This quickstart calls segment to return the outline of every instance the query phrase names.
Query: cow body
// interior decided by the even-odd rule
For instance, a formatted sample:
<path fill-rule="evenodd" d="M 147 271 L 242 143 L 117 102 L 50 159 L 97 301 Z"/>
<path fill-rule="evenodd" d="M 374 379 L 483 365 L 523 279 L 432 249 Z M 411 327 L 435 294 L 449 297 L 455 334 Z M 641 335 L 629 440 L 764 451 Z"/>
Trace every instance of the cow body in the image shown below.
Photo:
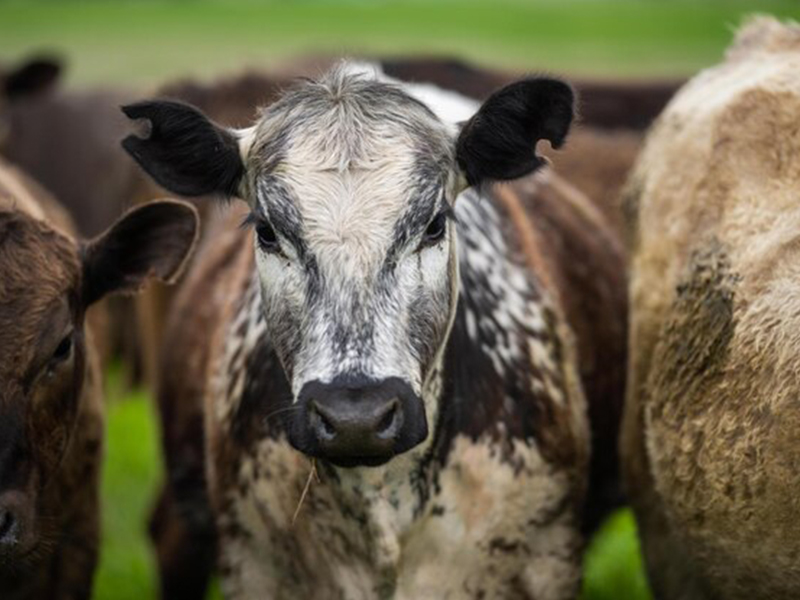
<path fill-rule="evenodd" d="M 178 325 L 168 333 L 175 343 L 163 371 L 162 415 L 168 438 L 170 456 L 202 457 L 197 413 L 178 416 L 174 403 L 188 402 L 204 415 L 212 508 L 220 538 L 220 565 L 229 597 L 251 597 L 268 593 L 278 597 L 447 597 L 495 597 L 570 598 L 576 594 L 581 544 L 579 524 L 588 448 L 584 405 L 571 338 L 553 290 L 533 275 L 523 236 L 537 235 L 526 218 L 518 215 L 523 203 L 513 192 L 505 200 L 468 193 L 459 199 L 462 298 L 441 370 L 444 415 L 430 444 L 374 473 L 358 474 L 318 464 L 319 482 L 312 481 L 294 526 L 291 521 L 311 472 L 311 463 L 289 445 L 282 432 L 281 417 L 291 393 L 265 333 L 250 241 L 231 227 L 231 244 L 207 253 L 179 295 L 176 316 Z M 174 465 L 173 492 L 189 505 L 186 512 L 205 514 L 207 509 L 191 505 L 198 481 L 185 481 L 187 463 Z M 197 382 L 206 371 L 212 373 L 208 385 L 181 395 L 179 379 Z M 204 327 L 221 316 L 211 336 L 220 346 L 209 350 Z M 181 316 L 199 296 L 210 300 L 192 316 Z M 194 463 L 194 474 L 202 479 L 202 464 Z M 194 367 L 189 373 L 178 371 L 178 365 Z M 186 431 L 174 420 L 183 418 Z M 534 188 L 547 183 L 529 182 Z"/>
<path fill-rule="evenodd" d="M 165 597 L 200 597 L 216 556 L 226 597 L 408 598 L 441 597 L 573 598 L 580 582 L 582 508 L 588 479 L 589 437 L 584 388 L 598 405 L 620 392 L 621 379 L 613 364 L 624 355 L 624 303 L 621 250 L 601 216 L 584 197 L 546 169 L 506 187 L 462 192 L 454 206 L 458 240 L 452 272 L 459 292 L 446 344 L 435 354 L 431 377 L 422 389 L 423 401 L 431 412 L 430 434 L 419 444 L 380 466 L 347 468 L 320 459 L 313 462 L 286 439 L 291 417 L 300 409 L 269 324 L 253 237 L 236 228 L 241 214 L 209 229 L 206 245 L 176 299 L 166 337 L 171 342 L 163 358 L 159 399 L 169 477 L 153 523 Z M 466 118 L 479 107 L 471 100 L 450 96 L 459 103 L 458 118 Z M 581 374 L 578 354 L 593 366 Z M 580 298 L 582 293 L 594 299 L 590 308 Z"/>
<path fill-rule="evenodd" d="M 800 178 L 800 136 L 796 133 L 800 106 L 800 28 L 762 17 L 742 28 L 724 63 L 699 75 L 676 96 L 650 135 L 630 184 L 628 200 L 633 228 L 631 291 L 631 364 L 622 449 L 629 493 L 638 519 L 650 579 L 657 598 L 706 599 L 792 598 L 800 594 L 798 507 L 798 412 L 797 307 L 797 189 Z"/>

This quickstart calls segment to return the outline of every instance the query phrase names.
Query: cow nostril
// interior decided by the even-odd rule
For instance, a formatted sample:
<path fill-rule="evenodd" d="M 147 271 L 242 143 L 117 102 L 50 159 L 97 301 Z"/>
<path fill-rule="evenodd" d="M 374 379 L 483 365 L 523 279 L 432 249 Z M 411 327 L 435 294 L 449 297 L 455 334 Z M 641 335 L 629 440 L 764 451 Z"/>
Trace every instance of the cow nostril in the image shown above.
<path fill-rule="evenodd" d="M 398 419 L 399 411 L 399 403 L 395 400 L 389 405 L 380 419 L 377 426 L 376 431 L 378 435 L 385 436 L 392 434 L 396 428 L 395 425 Z"/>
<path fill-rule="evenodd" d="M 16 541 L 17 525 L 16 517 L 9 511 L 0 511 L 0 544 L 12 544 Z"/>
<path fill-rule="evenodd" d="M 326 440 L 331 440 L 335 437 L 337 432 L 335 427 L 328 417 L 314 404 L 312 402 L 311 413 L 312 423 L 316 426 L 313 428 L 317 430 L 317 435 Z"/>
<path fill-rule="evenodd" d="M 333 438 L 336 434 L 336 430 L 331 422 L 324 415 L 320 414 L 319 415 L 320 422 L 323 433 L 329 438 Z"/>

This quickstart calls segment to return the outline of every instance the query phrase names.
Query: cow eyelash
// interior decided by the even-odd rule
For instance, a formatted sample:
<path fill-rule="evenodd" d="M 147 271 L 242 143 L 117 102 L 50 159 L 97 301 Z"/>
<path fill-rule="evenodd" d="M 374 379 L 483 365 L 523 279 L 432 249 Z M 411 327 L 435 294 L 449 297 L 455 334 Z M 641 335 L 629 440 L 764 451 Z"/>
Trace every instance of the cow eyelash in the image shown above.
<path fill-rule="evenodd" d="M 249 213 L 242 223 L 242 227 L 254 227 L 259 245 L 264 252 L 279 254 L 281 253 L 280 243 L 274 229 L 267 219 L 254 213 Z"/>
<path fill-rule="evenodd" d="M 451 220 L 455 222 L 455 215 L 450 206 L 437 213 L 427 226 L 422 238 L 420 246 L 422 248 L 430 247 L 439 243 L 445 237 L 447 226 L 447 221 Z"/>
<path fill-rule="evenodd" d="M 64 337 L 54 351 L 51 359 L 53 363 L 59 363 L 68 359 L 71 354 L 73 345 L 72 332 L 70 334 Z"/>
<path fill-rule="evenodd" d="M 56 347 L 44 366 L 44 375 L 48 377 L 53 375 L 58 370 L 60 366 L 68 361 L 73 354 L 74 342 L 74 331 L 64 336 Z"/>

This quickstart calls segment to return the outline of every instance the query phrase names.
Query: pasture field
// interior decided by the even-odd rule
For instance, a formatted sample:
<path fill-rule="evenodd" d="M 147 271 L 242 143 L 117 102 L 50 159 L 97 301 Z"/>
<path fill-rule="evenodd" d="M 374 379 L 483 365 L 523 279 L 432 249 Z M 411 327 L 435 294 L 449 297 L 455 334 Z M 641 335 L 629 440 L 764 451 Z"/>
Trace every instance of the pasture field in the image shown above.
<path fill-rule="evenodd" d="M 268 67 L 295 55 L 319 53 L 362 55 L 412 54 L 419 55 L 444 54 L 461 57 L 489 66 L 596 76 L 648 76 L 689 75 L 718 61 L 735 27 L 747 13 L 760 12 L 800 19 L 800 3 L 796 0 L 490 0 L 379 0 L 305 0 L 270 2 L 251 0 L 99 1 L 64 0 L 54 1 L 0 0 L 0 61 L 5 61 L 45 49 L 65 55 L 69 63 L 67 83 L 74 87 L 93 85 L 151 86 L 175 76 L 209 76 L 250 67 Z M 109 372 L 108 448 L 103 481 L 104 537 L 95 597 L 101 600 L 136 600 L 155 597 L 154 563 L 146 541 L 146 519 L 162 470 L 151 398 L 144 390 L 123 391 L 119 365 Z M 623 510 L 611 518 L 591 544 L 587 555 L 583 600 L 648 600 L 631 512 Z"/>
<path fill-rule="evenodd" d="M 756 11 L 800 19 L 800 4 L 795 0 L 291 0 L 264 2 L 257 0 L 173 0 L 81 1 L 0 0 L 0 58 L 6 59 L 47 47 L 68 55 L 71 84 L 108 83 L 131 85 L 154 83 L 173 76 L 204 75 L 265 64 L 302 53 L 375 54 L 451 54 L 488 65 L 598 75 L 684 75 L 716 62 L 742 16 Z"/>

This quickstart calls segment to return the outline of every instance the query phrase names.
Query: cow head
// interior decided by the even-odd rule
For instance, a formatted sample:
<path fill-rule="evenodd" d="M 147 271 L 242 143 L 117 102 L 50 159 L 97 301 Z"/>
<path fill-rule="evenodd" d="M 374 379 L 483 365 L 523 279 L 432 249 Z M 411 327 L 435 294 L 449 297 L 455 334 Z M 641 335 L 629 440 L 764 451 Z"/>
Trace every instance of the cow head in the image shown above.
<path fill-rule="evenodd" d="M 16 569 L 28 557 L 37 557 L 52 544 L 53 527 L 59 515 L 44 514 L 41 499 L 49 491 L 69 449 L 78 420 L 87 367 L 87 341 L 84 324 L 85 309 L 108 293 L 134 291 L 150 276 L 167 281 L 176 275 L 194 244 L 197 228 L 196 212 L 190 205 L 172 201 L 156 202 L 129 212 L 100 237 L 86 243 L 78 243 L 0 196 L 0 571 L 9 566 Z"/>
<path fill-rule="evenodd" d="M 446 123 L 397 85 L 340 68 L 317 81 L 305 81 L 263 111 L 254 126 L 245 130 L 222 129 L 190 106 L 167 101 L 148 101 L 123 108 L 129 118 L 150 120 L 148 137 L 129 136 L 122 145 L 159 184 L 182 195 L 240 196 L 251 206 L 248 222 L 255 230 L 254 249 L 268 334 L 291 385 L 295 406 L 287 425 L 289 440 L 298 450 L 341 466 L 381 464 L 425 440 L 438 411 L 438 394 L 431 387 L 457 306 L 458 270 L 453 204 L 464 186 L 515 178 L 535 170 L 543 161 L 535 153 L 536 142 L 544 137 L 557 146 L 564 140 L 574 112 L 572 88 L 554 79 L 526 79 L 500 90 L 463 126 Z"/>
<path fill-rule="evenodd" d="M 56 59 L 45 57 L 39 57 L 30 59 L 19 64 L 5 68 L 0 67 L 0 143 L 6 135 L 7 125 L 6 105 L 27 99 L 51 89 L 58 79 L 61 71 L 61 63 Z"/>

